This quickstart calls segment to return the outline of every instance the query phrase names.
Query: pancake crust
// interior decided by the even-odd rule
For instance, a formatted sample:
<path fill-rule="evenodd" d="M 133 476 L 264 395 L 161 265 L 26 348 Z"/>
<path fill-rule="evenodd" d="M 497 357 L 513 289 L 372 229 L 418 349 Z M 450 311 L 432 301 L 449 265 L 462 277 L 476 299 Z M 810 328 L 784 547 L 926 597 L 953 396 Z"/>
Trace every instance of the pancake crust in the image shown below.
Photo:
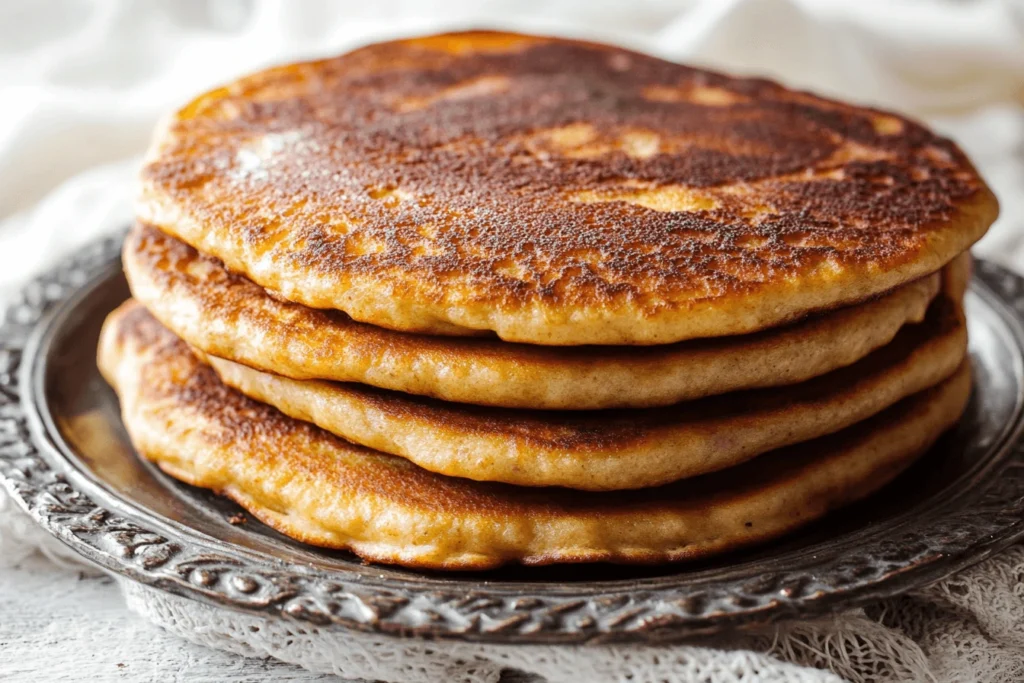
<path fill-rule="evenodd" d="M 758 331 L 818 311 L 858 302 L 938 270 L 982 235 L 998 213 L 996 199 L 955 144 L 896 114 L 831 101 L 760 79 L 732 78 L 604 45 L 510 34 L 463 33 L 375 44 L 333 59 L 275 67 L 204 94 L 176 113 L 155 138 L 143 174 L 137 215 L 283 297 L 311 307 L 342 310 L 356 320 L 404 331 L 451 334 L 493 329 L 504 340 L 552 345 L 657 344 Z"/>
<path fill-rule="evenodd" d="M 547 347 L 511 343 L 493 339 L 471 339 L 407 334 L 356 322 L 342 313 L 316 310 L 274 298 L 258 286 L 183 243 L 148 226 L 136 225 L 125 242 L 123 260 L 133 295 L 178 336 L 208 354 L 295 379 L 322 379 L 353 382 L 456 402 L 516 408 L 589 409 L 659 406 L 736 390 L 796 383 L 850 364 L 890 341 L 905 322 L 920 322 L 939 287 L 939 274 L 931 274 L 867 303 L 841 309 L 763 333 L 653 347 Z M 965 267 L 967 256 L 954 262 Z"/>
<path fill-rule="evenodd" d="M 406 458 L 428 470 L 447 475 L 530 486 L 561 486 L 589 491 L 650 487 L 732 466 L 768 451 L 831 433 L 861 421 L 908 396 L 935 385 L 957 370 L 967 350 L 966 326 L 957 307 L 945 298 L 936 301 L 926 323 L 905 327 L 890 344 L 849 367 L 791 387 L 730 394 L 658 409 L 557 413 L 457 405 L 354 384 L 288 379 L 213 357 L 207 359 L 225 384 L 294 418 L 309 421 L 349 441 Z"/>
<path fill-rule="evenodd" d="M 599 561 L 653 563 L 699 558 L 776 537 L 881 488 L 921 454 L 962 414 L 970 392 L 969 365 L 965 362 L 953 377 L 842 433 L 766 455 L 730 470 L 660 488 L 633 492 L 585 493 L 559 489 L 529 489 L 450 478 L 427 472 L 405 461 L 350 444 L 229 389 L 176 338 L 139 307 L 127 307 L 110 315 L 101 338 L 98 365 L 120 395 L 124 421 L 138 452 L 178 479 L 228 495 L 272 527 L 301 541 L 327 547 L 349 549 L 369 560 L 436 569 L 483 569 L 511 562 L 534 564 Z"/>

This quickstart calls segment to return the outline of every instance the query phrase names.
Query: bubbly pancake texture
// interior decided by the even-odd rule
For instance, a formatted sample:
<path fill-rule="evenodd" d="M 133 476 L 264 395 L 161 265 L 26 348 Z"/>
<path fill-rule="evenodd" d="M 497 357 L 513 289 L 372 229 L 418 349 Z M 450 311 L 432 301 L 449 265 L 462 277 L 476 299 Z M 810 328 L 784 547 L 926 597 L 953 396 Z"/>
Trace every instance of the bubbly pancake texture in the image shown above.
<path fill-rule="evenodd" d="M 638 492 L 587 493 L 558 489 L 526 489 L 446 477 L 422 470 L 402 459 L 354 446 L 306 423 L 285 416 L 224 386 L 186 347 L 139 306 L 115 310 L 102 331 L 98 364 L 120 396 L 125 425 L 138 451 L 175 478 L 228 495 L 270 526 L 300 541 L 333 548 L 347 548 L 370 560 L 437 569 L 482 569 L 510 562 L 533 564 L 598 561 L 655 563 L 699 558 L 776 537 L 881 488 L 921 454 L 961 415 L 970 392 L 969 365 L 965 363 L 952 378 L 845 432 L 767 455 L 723 473 Z"/>
<path fill-rule="evenodd" d="M 138 215 L 283 297 L 312 307 L 343 310 L 353 319 L 398 330 L 447 334 L 493 329 L 504 340 L 551 345 L 652 344 L 751 332 L 787 322 L 814 311 L 857 302 L 938 270 L 982 235 L 998 212 L 995 198 L 955 144 L 896 114 L 835 102 L 759 79 L 735 78 L 593 43 L 501 33 L 462 33 L 375 44 L 333 59 L 271 68 L 201 96 L 176 113 L 155 139 L 142 176 Z"/>
<path fill-rule="evenodd" d="M 405 458 L 428 470 L 452 476 L 533 486 L 559 486 L 587 490 L 614 490 L 654 486 L 736 465 L 767 451 L 832 433 L 867 418 L 906 397 L 936 384 L 954 372 L 966 354 L 966 326 L 959 308 L 944 297 L 936 301 L 925 323 L 906 327 L 891 343 L 850 367 L 793 386 L 724 395 L 658 409 L 576 412 L 524 411 L 453 404 L 349 383 L 289 379 L 209 356 L 208 360 L 223 382 L 254 399 L 272 405 L 291 417 L 308 421 L 350 441 Z"/>
<path fill-rule="evenodd" d="M 587 409 L 657 406 L 742 389 L 793 384 L 850 364 L 890 341 L 905 322 L 920 322 L 939 287 L 939 274 L 925 276 L 877 299 L 762 333 L 652 347 L 547 347 L 511 343 L 493 339 L 438 337 L 397 332 L 353 321 L 343 313 L 317 310 L 274 298 L 257 285 L 183 243 L 148 226 L 135 225 L 124 244 L 123 261 L 133 295 L 177 336 L 209 354 L 293 379 L 323 379 L 354 382 L 457 402 L 518 408 Z"/>

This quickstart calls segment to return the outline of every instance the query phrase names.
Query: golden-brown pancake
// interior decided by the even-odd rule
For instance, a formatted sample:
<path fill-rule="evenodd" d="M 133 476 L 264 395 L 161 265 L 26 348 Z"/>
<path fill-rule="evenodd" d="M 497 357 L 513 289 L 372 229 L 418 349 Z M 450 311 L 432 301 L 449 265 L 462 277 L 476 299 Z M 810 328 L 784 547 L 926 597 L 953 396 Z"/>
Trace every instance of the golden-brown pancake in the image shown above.
<path fill-rule="evenodd" d="M 574 412 L 526 411 L 455 404 L 349 383 L 289 379 L 209 356 L 208 360 L 223 382 L 254 399 L 272 405 L 291 417 L 311 422 L 347 440 L 408 459 L 427 470 L 453 476 L 531 486 L 559 486 L 587 490 L 614 490 L 654 486 L 728 467 L 768 451 L 828 434 L 859 422 L 906 397 L 936 384 L 954 372 L 966 354 L 966 326 L 958 307 L 944 297 L 934 303 L 925 323 L 905 327 L 891 343 L 851 366 L 797 385 L 724 395 L 657 409 Z"/>
<path fill-rule="evenodd" d="M 818 311 L 862 301 L 938 270 L 982 235 L 998 213 L 995 198 L 957 145 L 898 115 L 820 98 L 761 79 L 728 77 L 604 45 L 510 34 L 472 32 L 380 43 L 331 59 L 268 69 L 202 95 L 176 113 L 155 138 L 143 174 L 137 215 L 292 302 L 346 312 L 355 320 L 404 331 L 449 334 L 493 329 L 504 340 L 551 345 L 650 344 L 754 332 Z"/>
<path fill-rule="evenodd" d="M 969 288 L 971 279 L 973 275 L 973 258 L 969 251 L 959 256 L 945 268 L 941 272 L 941 288 L 945 295 L 957 302 L 962 302 Z"/>
<path fill-rule="evenodd" d="M 905 322 L 920 322 L 939 285 L 939 274 L 928 275 L 870 302 L 847 307 L 762 333 L 649 347 L 546 347 L 475 338 L 437 337 L 397 332 L 357 322 L 340 312 L 320 311 L 271 297 L 260 287 L 181 242 L 150 227 L 137 224 L 126 240 L 122 257 L 133 295 L 175 334 L 206 353 L 290 378 L 349 381 L 457 402 L 518 408 L 585 409 L 657 406 L 742 389 L 793 384 L 847 365 L 890 341 Z"/>
<path fill-rule="evenodd" d="M 347 548 L 370 560 L 441 569 L 488 568 L 515 561 L 530 564 L 599 561 L 656 563 L 702 557 L 776 537 L 881 488 L 921 454 L 962 414 L 971 388 L 968 362 L 949 379 L 841 433 L 765 455 L 733 469 L 663 487 L 632 492 L 588 493 L 557 489 L 531 489 L 445 477 L 422 470 L 405 460 L 352 445 L 309 424 L 288 417 L 223 385 L 185 346 L 139 306 L 129 306 L 112 313 L 105 326 L 99 349 L 99 366 L 121 397 L 124 422 L 138 451 L 174 477 L 228 495 L 274 528 L 301 541 L 333 548 Z"/>

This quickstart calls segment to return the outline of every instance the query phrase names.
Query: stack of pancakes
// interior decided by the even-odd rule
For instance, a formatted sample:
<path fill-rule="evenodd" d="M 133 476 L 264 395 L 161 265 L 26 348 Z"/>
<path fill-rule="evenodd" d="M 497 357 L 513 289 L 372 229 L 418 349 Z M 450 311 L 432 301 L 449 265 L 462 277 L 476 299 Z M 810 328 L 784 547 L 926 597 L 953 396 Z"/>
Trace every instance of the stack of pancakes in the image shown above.
<path fill-rule="evenodd" d="M 137 222 L 124 246 L 124 265 L 134 298 L 110 315 L 101 338 L 99 365 L 121 398 L 125 424 L 140 454 L 180 480 L 228 495 L 271 526 L 306 543 L 352 550 L 367 559 L 436 569 L 578 561 L 661 562 L 698 557 L 778 536 L 882 487 L 930 447 L 964 410 L 970 390 L 962 300 L 971 267 L 967 250 L 996 218 L 996 200 L 956 145 L 901 117 L 792 91 L 766 80 L 730 78 L 599 44 L 477 31 L 382 43 L 329 60 L 272 68 L 201 96 L 176 113 L 158 133 L 143 172 Z"/>

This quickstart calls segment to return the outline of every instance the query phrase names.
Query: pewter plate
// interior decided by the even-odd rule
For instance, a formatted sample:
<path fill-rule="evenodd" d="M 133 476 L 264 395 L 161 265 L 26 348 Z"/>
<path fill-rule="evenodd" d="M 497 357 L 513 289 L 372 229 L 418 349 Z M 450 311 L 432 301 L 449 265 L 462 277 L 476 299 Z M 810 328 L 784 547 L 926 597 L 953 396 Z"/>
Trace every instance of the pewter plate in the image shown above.
<path fill-rule="evenodd" d="M 136 458 L 120 422 L 116 397 L 99 376 L 93 356 L 103 316 L 129 295 L 118 260 L 119 238 L 96 243 L 27 286 L 7 313 L 0 330 L 0 480 L 37 523 L 93 563 L 118 576 L 208 604 L 333 628 L 417 636 L 497 642 L 665 642 L 790 617 L 821 613 L 908 591 L 949 575 L 1024 536 L 1024 447 L 1019 442 L 1024 404 L 1024 280 L 992 264 L 980 262 L 967 302 L 976 387 L 965 419 L 911 470 L 878 494 L 777 543 L 709 561 L 651 569 L 605 566 L 518 568 L 478 574 L 438 574 L 367 565 L 348 553 L 323 551 L 293 542 L 246 516 L 231 502 L 172 480 Z"/>

